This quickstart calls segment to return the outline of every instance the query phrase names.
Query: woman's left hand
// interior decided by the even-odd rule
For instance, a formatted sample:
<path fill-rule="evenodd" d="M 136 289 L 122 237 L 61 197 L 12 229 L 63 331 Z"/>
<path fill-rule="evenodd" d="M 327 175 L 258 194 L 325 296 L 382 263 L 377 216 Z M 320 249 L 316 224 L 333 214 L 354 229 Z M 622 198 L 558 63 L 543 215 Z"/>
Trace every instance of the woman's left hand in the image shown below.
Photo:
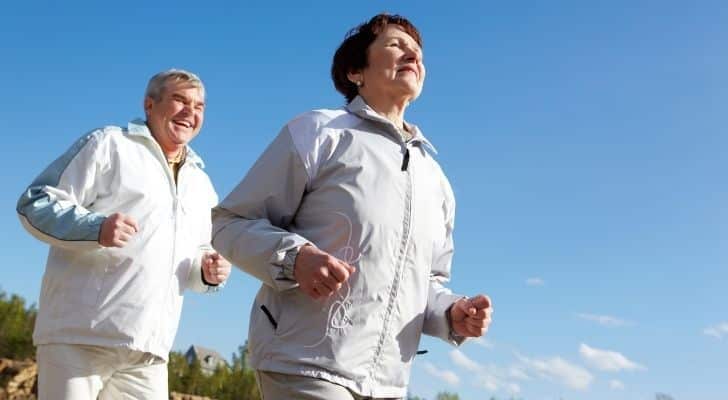
<path fill-rule="evenodd" d="M 471 298 L 465 298 L 457 300 L 451 307 L 449 311 L 452 331 L 457 335 L 464 337 L 478 337 L 482 336 L 486 333 L 491 322 L 491 315 L 493 311 L 491 300 L 488 296 L 481 294 Z"/>

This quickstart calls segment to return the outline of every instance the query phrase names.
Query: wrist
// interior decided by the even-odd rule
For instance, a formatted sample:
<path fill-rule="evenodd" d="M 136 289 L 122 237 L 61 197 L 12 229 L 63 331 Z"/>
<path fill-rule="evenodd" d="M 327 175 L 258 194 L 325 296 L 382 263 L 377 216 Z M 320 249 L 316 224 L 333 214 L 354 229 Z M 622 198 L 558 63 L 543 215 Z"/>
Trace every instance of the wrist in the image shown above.
<path fill-rule="evenodd" d="M 210 283 L 205 277 L 204 268 L 205 267 L 203 267 L 200 269 L 201 273 L 201 278 L 203 283 L 208 286 L 214 286 L 212 287 L 219 286 L 219 284 Z"/>
<path fill-rule="evenodd" d="M 288 279 L 295 281 L 295 271 L 296 261 L 300 252 L 303 247 L 309 246 L 309 244 L 305 244 L 303 245 L 297 246 L 287 250 L 281 263 L 283 275 Z"/>

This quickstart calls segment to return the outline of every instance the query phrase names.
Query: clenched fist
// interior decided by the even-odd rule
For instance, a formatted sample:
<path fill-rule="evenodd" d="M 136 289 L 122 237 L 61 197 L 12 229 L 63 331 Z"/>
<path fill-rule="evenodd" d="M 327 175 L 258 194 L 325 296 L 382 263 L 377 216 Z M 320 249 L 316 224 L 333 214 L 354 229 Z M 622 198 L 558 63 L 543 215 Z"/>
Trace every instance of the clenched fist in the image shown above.
<path fill-rule="evenodd" d="M 330 296 L 341 288 L 344 282 L 349 279 L 350 275 L 354 273 L 355 268 L 343 261 L 311 245 L 306 245 L 301 247 L 295 261 L 294 272 L 295 279 L 299 284 L 300 289 L 309 296 L 314 299 Z"/>
<path fill-rule="evenodd" d="M 218 285 L 224 282 L 230 274 L 231 270 L 231 263 L 219 254 L 215 252 L 208 252 L 203 255 L 202 260 L 202 269 L 204 278 L 207 283 L 214 285 Z"/>
<path fill-rule="evenodd" d="M 479 337 L 485 334 L 491 322 L 491 315 L 493 310 L 491 301 L 489 297 L 481 294 L 471 298 L 457 300 L 451 307 L 449 311 L 452 331 L 456 334 L 463 337 Z"/>
<path fill-rule="evenodd" d="M 132 237 L 134 235 L 138 232 L 139 227 L 136 221 L 130 216 L 120 213 L 115 213 L 108 216 L 104 221 L 101 226 L 98 242 L 101 245 L 105 247 L 124 247 Z"/>

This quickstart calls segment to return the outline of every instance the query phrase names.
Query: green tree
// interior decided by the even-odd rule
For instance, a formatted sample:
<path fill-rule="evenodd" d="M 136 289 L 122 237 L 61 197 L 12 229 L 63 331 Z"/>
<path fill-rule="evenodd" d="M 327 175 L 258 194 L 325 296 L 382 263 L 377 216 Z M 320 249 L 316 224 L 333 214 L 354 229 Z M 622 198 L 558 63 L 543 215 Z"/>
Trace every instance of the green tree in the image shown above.
<path fill-rule="evenodd" d="M 187 373 L 189 369 L 189 366 L 186 359 L 182 353 L 178 352 L 170 352 L 168 364 L 168 386 L 170 391 L 185 393 L 182 379 Z"/>
<path fill-rule="evenodd" d="M 460 400 L 459 395 L 445 391 L 446 392 L 441 392 L 436 395 L 435 399 L 438 400 Z"/>
<path fill-rule="evenodd" d="M 219 400 L 260 400 L 258 389 L 253 370 L 249 369 L 246 363 L 247 355 L 246 346 L 239 346 L 239 354 L 233 354 L 233 362 L 231 366 L 218 366 L 214 372 L 208 376 L 203 373 L 198 361 L 189 364 L 183 353 L 175 352 L 170 352 L 168 367 L 169 390 L 177 392 L 210 397 Z"/>
<path fill-rule="evenodd" d="M 26 308 L 24 299 L 17 295 L 12 295 L 9 299 L 4 291 L 0 291 L 0 357 L 16 359 L 24 359 L 33 357 L 35 353 L 35 349 L 32 342 L 32 333 L 37 313 L 34 304 Z"/>

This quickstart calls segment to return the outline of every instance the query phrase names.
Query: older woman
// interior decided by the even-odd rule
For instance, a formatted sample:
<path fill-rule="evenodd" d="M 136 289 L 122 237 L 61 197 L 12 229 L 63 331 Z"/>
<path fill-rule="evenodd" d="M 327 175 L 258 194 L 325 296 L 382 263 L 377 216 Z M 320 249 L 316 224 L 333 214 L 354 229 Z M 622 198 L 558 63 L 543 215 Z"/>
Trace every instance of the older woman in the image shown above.
<path fill-rule="evenodd" d="M 454 198 L 450 185 L 431 154 L 435 151 L 416 126 L 404 121 L 405 108 L 420 94 L 425 76 L 419 31 L 405 18 L 381 13 L 350 32 L 334 55 L 332 70 L 334 85 L 346 98 L 348 105 L 341 109 L 312 111 L 295 118 L 286 125 L 241 182 L 213 212 L 213 244 L 220 253 L 263 282 L 256 298 L 250 322 L 249 345 L 251 366 L 255 367 L 264 399 L 326 399 L 399 398 L 406 395 L 410 369 L 422 332 L 458 345 L 467 337 L 483 336 L 490 322 L 490 300 L 482 294 L 469 299 L 452 293 L 442 285 L 449 280 L 453 243 Z"/>

